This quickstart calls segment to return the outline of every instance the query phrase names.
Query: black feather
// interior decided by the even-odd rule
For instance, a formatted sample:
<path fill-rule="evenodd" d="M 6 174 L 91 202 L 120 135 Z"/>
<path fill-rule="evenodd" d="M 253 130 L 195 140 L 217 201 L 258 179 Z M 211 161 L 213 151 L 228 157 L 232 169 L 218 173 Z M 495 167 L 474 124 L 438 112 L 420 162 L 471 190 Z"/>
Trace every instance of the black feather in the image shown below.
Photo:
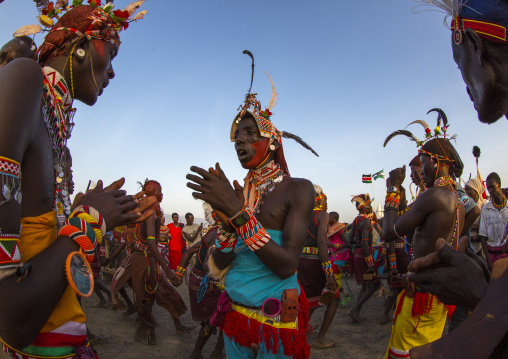
<path fill-rule="evenodd" d="M 48 6 L 49 2 L 48 0 L 34 0 L 34 1 L 36 4 L 37 9 L 40 11 Z"/>
<path fill-rule="evenodd" d="M 412 141 L 417 142 L 416 138 L 415 137 L 410 131 L 404 130 L 399 130 L 392 132 L 385 140 L 383 146 L 384 147 L 386 147 L 387 143 L 394 137 L 398 136 L 399 135 L 403 135 L 407 137 Z"/>
<path fill-rule="evenodd" d="M 252 86 L 253 84 L 254 68 L 255 67 L 253 54 L 249 51 L 248 50 L 244 50 L 243 53 L 251 57 L 252 61 L 251 70 L 251 79 L 250 86 L 248 92 L 249 95 L 251 92 Z"/>
<path fill-rule="evenodd" d="M 443 125 L 446 127 L 448 127 L 448 120 L 446 115 L 442 109 L 438 108 L 434 108 L 430 110 L 426 113 L 428 114 L 431 112 L 436 112 L 438 113 L 437 122 L 437 126 L 441 125 L 440 124 L 440 120 L 443 120 Z"/>
<path fill-rule="evenodd" d="M 304 141 L 298 136 L 284 131 L 283 133 L 283 137 L 285 138 L 289 138 L 294 140 L 298 143 L 305 148 L 309 150 L 318 157 L 320 156 Z"/>
<path fill-rule="evenodd" d="M 479 147 L 477 146 L 473 146 L 473 154 L 475 158 L 479 158 L 481 154 L 481 151 Z"/>

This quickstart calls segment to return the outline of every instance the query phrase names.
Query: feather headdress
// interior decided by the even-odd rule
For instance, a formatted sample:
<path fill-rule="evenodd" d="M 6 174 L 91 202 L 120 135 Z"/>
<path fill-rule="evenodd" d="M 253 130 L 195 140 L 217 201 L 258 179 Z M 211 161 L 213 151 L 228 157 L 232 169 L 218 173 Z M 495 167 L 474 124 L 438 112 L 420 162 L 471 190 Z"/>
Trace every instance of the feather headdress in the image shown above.
<path fill-rule="evenodd" d="M 251 79 L 249 89 L 242 104 L 238 107 L 239 113 L 235 116 L 230 132 L 230 138 L 231 142 L 235 142 L 235 133 L 239 124 L 246 113 L 249 113 L 255 120 L 261 136 L 270 139 L 270 143 L 276 140 L 280 143 L 282 137 L 292 139 L 317 156 L 319 155 L 306 143 L 299 137 L 288 132 L 278 131 L 274 124 L 271 122 L 272 110 L 276 105 L 278 96 L 273 81 L 269 75 L 265 72 L 270 82 L 272 88 L 270 101 L 263 111 L 261 108 L 261 103 L 256 97 L 258 93 L 252 93 L 252 88 L 254 76 L 254 69 L 255 67 L 253 54 L 249 50 L 245 50 L 242 52 L 251 58 Z"/>
<path fill-rule="evenodd" d="M 351 203 L 355 203 L 356 204 L 356 208 L 359 210 L 364 207 L 368 205 L 372 202 L 373 198 L 371 201 L 370 196 L 367 192 L 366 194 L 354 195 L 352 195 L 352 198 Z"/>

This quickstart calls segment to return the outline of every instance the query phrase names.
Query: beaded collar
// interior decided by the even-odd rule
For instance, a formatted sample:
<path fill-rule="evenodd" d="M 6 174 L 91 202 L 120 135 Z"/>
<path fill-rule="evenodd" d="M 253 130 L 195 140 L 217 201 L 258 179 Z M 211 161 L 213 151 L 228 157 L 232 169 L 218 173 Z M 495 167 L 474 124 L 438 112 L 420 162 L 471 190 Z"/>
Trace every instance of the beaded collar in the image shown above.
<path fill-rule="evenodd" d="M 498 204 L 495 203 L 494 198 L 492 198 L 492 204 L 494 207 L 495 208 L 500 211 L 504 208 L 505 208 L 507 203 L 507 199 L 503 194 L 502 196 L 502 203 L 498 205 Z"/>
<path fill-rule="evenodd" d="M 246 203 L 255 213 L 259 213 L 259 208 L 262 203 L 265 196 L 274 189 L 275 185 L 283 180 L 283 178 L 287 176 L 278 163 L 272 160 L 261 168 L 250 170 L 245 180 L 245 185 L 244 196 L 246 199 Z"/>
<path fill-rule="evenodd" d="M 451 176 L 443 176 L 438 178 L 434 182 L 434 187 L 444 187 L 450 190 L 456 194 L 457 199 L 456 210 L 456 214 L 454 224 L 452 239 L 452 246 L 455 240 L 455 250 L 458 246 L 459 234 L 459 220 L 460 200 L 456 188 L 456 183 Z"/>
<path fill-rule="evenodd" d="M 72 98 L 66 83 L 62 76 L 55 70 L 49 66 L 42 69 L 44 75 L 43 101 L 43 105 L 42 109 L 44 120 L 52 145 L 52 150 L 55 173 L 55 182 L 54 203 L 55 209 L 59 214 L 64 213 L 68 216 L 70 214 L 71 206 L 67 184 L 67 180 L 65 171 L 66 167 L 65 148 L 68 139 L 74 125 L 72 121 L 75 111 L 72 107 Z"/>

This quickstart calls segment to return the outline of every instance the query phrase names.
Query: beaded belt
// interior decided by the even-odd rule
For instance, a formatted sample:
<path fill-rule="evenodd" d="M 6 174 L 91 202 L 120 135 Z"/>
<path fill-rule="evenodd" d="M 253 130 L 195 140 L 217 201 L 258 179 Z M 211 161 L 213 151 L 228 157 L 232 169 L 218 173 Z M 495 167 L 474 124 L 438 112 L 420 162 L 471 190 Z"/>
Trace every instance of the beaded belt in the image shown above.
<path fill-rule="evenodd" d="M 264 315 L 263 311 L 260 309 L 251 309 L 242 305 L 239 305 L 232 302 L 230 307 L 235 311 L 242 314 L 247 317 L 253 319 L 262 324 L 266 324 L 272 326 L 276 328 L 293 329 L 297 329 L 297 321 L 291 322 L 286 323 L 280 322 L 280 315 L 272 317 L 268 317 Z"/>
<path fill-rule="evenodd" d="M 149 246 L 144 244 L 139 241 L 135 241 L 133 245 L 133 249 L 140 250 L 138 251 L 148 252 L 150 251 L 150 247 Z"/>
<path fill-rule="evenodd" d="M 400 243 L 395 243 L 395 248 L 397 248 L 401 249 L 405 248 L 405 243 L 402 243 L 398 242 Z"/>
<path fill-rule="evenodd" d="M 316 247 L 303 247 L 302 252 L 302 254 L 306 254 L 317 255 L 318 253 L 318 248 Z"/>
<path fill-rule="evenodd" d="M 20 352 L 8 346 L 4 343 L 2 341 L 2 348 L 5 353 L 15 359 L 75 359 L 76 357 L 76 353 L 74 353 L 62 356 L 55 357 L 53 356 L 40 356 L 32 354 L 28 354 Z M 89 346 L 89 344 L 86 345 Z"/>

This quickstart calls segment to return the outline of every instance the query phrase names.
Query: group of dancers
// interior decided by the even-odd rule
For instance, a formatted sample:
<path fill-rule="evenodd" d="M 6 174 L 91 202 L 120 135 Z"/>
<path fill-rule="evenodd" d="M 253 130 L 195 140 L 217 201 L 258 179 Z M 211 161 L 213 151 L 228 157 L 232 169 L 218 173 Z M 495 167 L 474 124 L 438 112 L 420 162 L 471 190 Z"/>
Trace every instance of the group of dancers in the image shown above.
<path fill-rule="evenodd" d="M 243 52 L 253 59 L 250 87 L 228 131 L 241 166 L 248 171 L 243 185 L 230 181 L 218 163 L 208 169 L 192 166 L 186 178 L 193 197 L 207 203 L 211 226 L 201 241 L 189 248 L 174 271 L 156 245 L 160 238 L 162 187 L 157 181 L 146 181 L 141 192 L 130 196 L 122 189 L 124 178 L 105 187 L 101 181 L 94 189 L 71 200 L 71 162 L 67 144 L 74 126 L 74 99 L 92 106 L 115 75 L 112 63 L 120 47 L 120 31 L 144 17 L 147 11 L 136 12 L 144 1 L 137 1 L 121 10 L 97 0 L 52 1 L 37 1 L 40 24 L 19 28 L 17 38 L 0 49 L 0 275 L 0 339 L 4 351 L 15 358 L 99 358 L 87 338 L 86 317 L 78 298 L 89 295 L 94 286 L 90 266 L 96 256 L 96 249 L 108 230 L 126 225 L 130 255 L 114 279 L 113 287 L 119 294 L 126 280 L 130 280 L 139 323 L 134 338 L 148 345 L 156 342 L 153 306 L 155 301 L 170 312 L 178 332 L 188 330 L 178 319 L 186 307 L 171 283 L 180 284 L 192 255 L 198 255 L 190 274 L 189 287 L 193 319 L 203 322 L 193 356 L 199 356 L 205 342 L 216 329 L 220 334 L 212 356 L 234 358 L 310 358 L 311 349 L 307 339 L 309 318 L 318 306 L 326 305 L 325 317 L 314 346 L 324 348 L 331 346 L 324 336 L 335 314 L 340 297 L 340 259 L 333 254 L 354 245 L 351 261 L 361 291 L 349 315 L 353 321 L 359 321 L 361 307 L 379 286 L 378 258 L 372 248 L 374 228 L 383 236 L 395 310 L 392 331 L 385 358 L 493 358 L 502 357 L 506 351 L 507 315 L 504 306 L 507 297 L 507 261 L 497 249 L 487 248 L 484 259 L 495 259 L 492 268 L 470 247 L 467 232 L 478 218 L 477 203 L 459 187 L 464 164 L 451 142 L 446 115 L 439 109 L 436 129 L 419 120 L 425 131 L 419 138 L 407 130 L 397 130 L 388 136 L 385 144 L 395 136 L 404 135 L 417 145 L 416 158 L 408 158 L 412 179 L 422 190 L 409 205 L 403 185 L 407 166 L 390 171 L 382 220 L 373 217 L 370 196 L 362 194 L 352 197 L 359 214 L 349 229 L 349 238 L 336 227 L 337 215 L 326 212 L 326 197 L 320 187 L 305 179 L 291 177 L 282 146 L 283 139 L 293 139 L 317 155 L 299 136 L 276 129 L 271 117 L 278 97 L 271 79 L 272 97 L 264 109 L 253 91 L 254 57 L 248 50 Z M 508 112 L 508 89 L 507 45 L 508 3 L 498 0 L 432 0 L 429 5 L 438 7 L 451 17 L 452 50 L 481 122 L 493 123 Z M 506 197 L 501 194 L 499 177 L 492 176 L 486 185 L 493 198 L 488 208 L 501 213 L 506 206 Z M 449 334 L 441 338 L 447 315 L 461 311 L 469 316 Z M 29 36 L 44 30 L 48 32 L 38 49 Z M 63 223 L 57 226 L 57 215 Z"/>

